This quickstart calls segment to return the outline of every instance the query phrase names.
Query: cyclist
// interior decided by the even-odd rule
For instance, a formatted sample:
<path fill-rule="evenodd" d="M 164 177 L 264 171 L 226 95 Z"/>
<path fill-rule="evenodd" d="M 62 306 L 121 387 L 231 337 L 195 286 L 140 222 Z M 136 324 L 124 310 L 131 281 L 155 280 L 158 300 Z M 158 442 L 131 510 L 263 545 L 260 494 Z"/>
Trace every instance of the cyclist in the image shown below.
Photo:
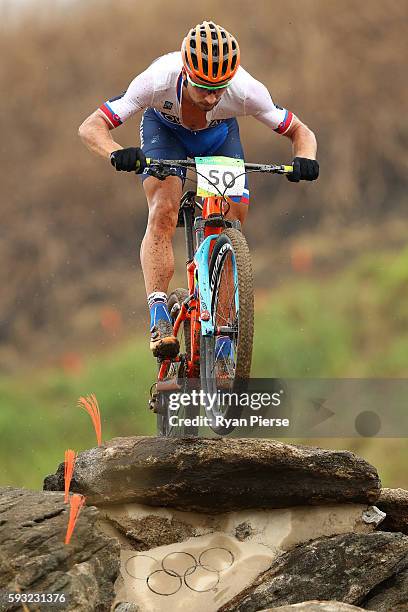
<path fill-rule="evenodd" d="M 238 116 L 251 115 L 279 134 L 287 136 L 293 144 L 293 173 L 287 177 L 292 182 L 318 179 L 319 166 L 316 160 L 316 140 L 312 131 L 291 112 L 273 103 L 267 88 L 248 73 L 240 64 L 240 52 L 237 40 L 222 27 L 210 22 L 205 21 L 189 31 L 182 44 L 181 52 L 173 52 L 158 58 L 143 72 L 134 78 L 125 92 L 109 100 L 87 118 L 79 128 L 80 137 L 89 149 L 110 161 L 117 171 L 135 172 L 141 175 L 149 209 L 147 229 L 141 246 L 141 261 L 150 312 L 150 347 L 154 356 L 175 357 L 179 350 L 178 340 L 173 335 L 172 326 L 167 308 L 167 290 L 174 271 L 172 239 L 177 223 L 179 203 L 186 172 L 179 168 L 176 176 L 171 176 L 162 181 L 150 175 L 144 157 L 168 159 L 185 159 L 197 156 L 220 155 L 244 159 L 237 120 Z M 140 126 L 141 147 L 122 148 L 112 137 L 110 132 L 136 113 L 144 110 Z M 248 210 L 249 193 L 247 183 L 242 198 L 235 198 L 228 213 L 229 217 L 244 221 Z M 229 354 L 229 339 L 219 337 L 217 341 L 224 357 Z"/>

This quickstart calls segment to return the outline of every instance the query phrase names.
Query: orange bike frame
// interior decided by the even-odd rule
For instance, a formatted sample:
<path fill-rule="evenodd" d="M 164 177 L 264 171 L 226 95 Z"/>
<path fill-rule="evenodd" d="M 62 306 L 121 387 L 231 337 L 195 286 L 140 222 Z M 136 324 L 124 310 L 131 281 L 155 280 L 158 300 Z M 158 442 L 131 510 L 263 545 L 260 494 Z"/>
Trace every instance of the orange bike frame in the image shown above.
<path fill-rule="evenodd" d="M 191 345 L 191 359 L 187 363 L 187 377 L 196 379 L 199 375 L 200 361 L 200 341 L 201 327 L 200 318 L 205 313 L 200 313 L 200 308 L 198 292 L 196 288 L 198 278 L 195 260 L 187 261 L 187 275 L 189 299 L 188 307 L 183 303 L 177 317 L 173 327 L 173 333 L 177 338 L 182 324 L 185 320 L 190 320 Z M 204 198 L 202 213 L 202 217 L 204 220 L 214 216 L 218 216 L 222 214 L 223 198 L 212 196 Z M 180 356 L 172 360 L 164 360 L 161 365 L 158 376 L 158 381 L 163 380 L 166 375 L 170 363 L 180 361 Z M 222 227 L 205 226 L 204 231 L 204 237 L 206 238 L 211 235 L 216 235 L 222 233 Z"/>

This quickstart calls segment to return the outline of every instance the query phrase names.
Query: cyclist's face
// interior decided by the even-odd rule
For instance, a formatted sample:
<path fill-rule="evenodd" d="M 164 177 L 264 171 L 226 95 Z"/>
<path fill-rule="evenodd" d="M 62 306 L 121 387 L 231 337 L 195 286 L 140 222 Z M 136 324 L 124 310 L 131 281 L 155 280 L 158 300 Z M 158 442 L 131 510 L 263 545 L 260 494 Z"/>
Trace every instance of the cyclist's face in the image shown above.
<path fill-rule="evenodd" d="M 189 96 L 192 102 L 202 110 L 208 111 L 214 108 L 218 103 L 225 92 L 227 87 L 212 90 L 198 87 L 191 85 L 191 83 L 187 83 L 188 92 Z"/>

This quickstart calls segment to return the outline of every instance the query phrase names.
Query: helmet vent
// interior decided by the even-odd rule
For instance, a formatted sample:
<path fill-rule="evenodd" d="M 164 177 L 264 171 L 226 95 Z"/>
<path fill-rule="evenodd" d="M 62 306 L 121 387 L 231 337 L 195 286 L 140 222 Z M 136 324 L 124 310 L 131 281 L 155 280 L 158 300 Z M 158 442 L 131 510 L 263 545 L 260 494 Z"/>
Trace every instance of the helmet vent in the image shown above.
<path fill-rule="evenodd" d="M 198 62 L 197 57 L 195 52 L 191 54 L 193 65 L 193 66 L 197 71 L 198 67 Z"/>
<path fill-rule="evenodd" d="M 197 48 L 196 47 L 196 42 L 195 40 L 191 40 L 190 43 L 190 47 L 193 49 Z"/>
<path fill-rule="evenodd" d="M 202 53 L 207 54 L 208 54 L 208 46 L 206 42 L 202 42 L 201 47 Z"/>

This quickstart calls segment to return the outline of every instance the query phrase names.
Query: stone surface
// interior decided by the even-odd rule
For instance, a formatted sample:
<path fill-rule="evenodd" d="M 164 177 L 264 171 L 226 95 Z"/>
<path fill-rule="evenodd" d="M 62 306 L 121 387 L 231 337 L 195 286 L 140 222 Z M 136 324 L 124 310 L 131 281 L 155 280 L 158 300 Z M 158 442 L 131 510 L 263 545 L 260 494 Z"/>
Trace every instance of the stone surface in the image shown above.
<path fill-rule="evenodd" d="M 0 596 L 0 610 L 5 611 L 18 609 L 12 604 L 7 604 L 4 597 L 5 593 L 12 592 L 64 593 L 67 601 L 61 608 L 53 604 L 53 609 L 75 610 L 75 612 L 102 612 L 109 611 L 114 597 L 114 583 L 118 575 L 120 566 L 120 550 L 118 542 L 102 533 L 95 527 L 98 512 L 95 507 L 83 507 L 77 521 L 70 543 L 66 546 L 64 542 L 69 514 L 69 505 L 64 503 L 63 493 L 41 492 L 6 487 L 0 489 L 0 585 L 3 597 Z"/>
<path fill-rule="evenodd" d="M 86 495 L 89 504 L 135 502 L 155 506 L 168 506 L 184 510 L 214 513 L 246 508 L 278 508 L 307 504 L 312 505 L 341 502 L 375 503 L 379 495 L 380 483 L 375 467 L 348 451 L 337 451 L 284 443 L 272 440 L 244 439 L 190 439 L 136 437 L 132 438 L 116 438 L 97 448 L 79 453 L 70 490 Z M 44 482 L 44 490 L 64 490 L 64 465 L 60 464 L 56 474 L 47 477 Z"/>
<path fill-rule="evenodd" d="M 297 545 L 319 537 L 351 532 L 367 533 L 373 531 L 375 524 L 367 523 L 362 519 L 371 507 L 358 504 L 345 504 L 317 506 L 299 506 L 294 508 L 262 510 L 244 510 L 214 515 L 181 511 L 168 508 L 155 508 L 138 504 L 98 505 L 100 526 L 110 535 L 120 539 L 122 548 L 144 551 L 154 547 L 183 541 L 189 538 L 216 532 L 221 532 L 234 537 L 239 541 L 252 541 L 284 551 Z"/>
<path fill-rule="evenodd" d="M 262 612 L 327 612 L 352 612 L 357 610 L 363 610 L 362 608 L 336 601 L 322 601 L 315 600 L 286 606 L 282 606 L 275 608 L 270 608 L 267 610 L 263 610 L 259 612 Z"/>
<path fill-rule="evenodd" d="M 359 605 L 373 590 L 377 586 L 405 567 L 408 557 L 408 537 L 398 533 L 375 532 L 368 534 L 348 534 L 318 539 L 293 549 L 278 558 L 268 571 L 258 577 L 253 584 L 220 608 L 220 612 L 255 612 L 259 610 L 297 603 L 308 599 L 333 600 Z"/>
<path fill-rule="evenodd" d="M 382 488 L 380 494 L 380 496 L 376 504 L 382 511 L 386 512 L 386 518 L 381 525 L 381 530 L 386 530 L 408 534 L 408 491 L 400 488 L 393 489 L 389 488 Z"/>
<path fill-rule="evenodd" d="M 188 611 L 201 612 L 216 612 L 222 604 L 228 601 L 246 585 L 252 583 L 260 573 L 266 572 L 279 554 L 268 547 L 253 541 L 239 542 L 236 538 L 218 532 L 192 538 L 180 543 L 154 548 L 144 552 L 126 550 L 122 550 L 121 557 L 122 568 L 120 577 L 115 585 L 117 596 L 117 602 L 133 602 L 144 612 L 184 612 Z"/>
<path fill-rule="evenodd" d="M 363 603 L 365 609 L 377 612 L 408 612 L 408 569 L 404 569 L 389 578 L 373 590 Z M 408 558 L 405 564 L 408 565 Z"/>
<path fill-rule="evenodd" d="M 371 507 L 353 504 L 331 505 L 309 507 L 303 506 L 288 509 L 246 510 L 214 515 L 185 512 L 168 508 L 154 508 L 137 504 L 99 506 L 99 527 L 110 536 L 117 536 L 121 544 L 121 575 L 115 586 L 117 595 L 116 603 L 132 602 L 144 611 L 167 612 L 170 605 L 172 612 L 184 612 L 187 605 L 196 612 L 214 612 L 256 579 L 259 573 L 269 569 L 274 560 L 286 550 L 319 537 L 353 531 L 367 533 L 374 530 L 375 523 L 366 523 L 363 518 Z M 211 583 L 211 572 L 203 575 L 203 567 L 197 569 L 191 574 L 198 583 L 194 588 L 206 588 L 202 593 L 190 588 L 189 573 L 184 577 L 185 567 L 179 578 L 163 572 L 163 558 L 177 559 L 178 552 L 182 551 L 181 560 L 192 562 L 194 557 L 198 563 L 200 556 L 209 548 L 217 561 L 232 554 L 234 562 L 223 569 L 217 577 L 217 584 Z M 152 579 L 162 578 L 163 588 L 180 587 L 173 595 L 158 595 L 150 592 L 146 576 L 156 571 Z M 129 559 L 136 560 L 137 571 L 128 572 Z M 140 578 L 139 568 L 146 572 L 144 583 Z M 146 533 L 142 528 L 146 521 Z M 176 568 L 167 568 L 170 572 Z"/>

